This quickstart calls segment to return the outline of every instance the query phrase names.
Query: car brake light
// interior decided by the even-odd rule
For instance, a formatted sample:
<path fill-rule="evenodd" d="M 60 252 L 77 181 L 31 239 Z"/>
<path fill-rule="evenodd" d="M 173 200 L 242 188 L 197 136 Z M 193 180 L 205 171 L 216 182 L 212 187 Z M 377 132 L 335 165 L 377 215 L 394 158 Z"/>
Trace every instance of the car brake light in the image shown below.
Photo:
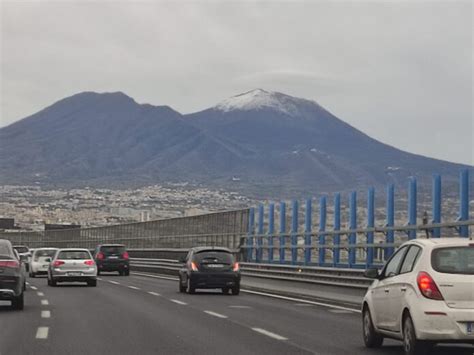
<path fill-rule="evenodd" d="M 20 263 L 17 261 L 13 260 L 9 260 L 7 261 L 0 261 L 0 267 L 9 268 L 16 268 L 20 267 Z"/>
<path fill-rule="evenodd" d="M 417 279 L 417 283 L 420 290 L 424 297 L 435 300 L 444 300 L 444 299 L 434 280 L 433 279 L 428 273 L 424 272 L 420 272 L 418 275 Z"/>
<path fill-rule="evenodd" d="M 100 260 L 101 260 L 105 259 L 105 257 L 104 253 L 100 252 L 97 254 L 97 259 Z"/>
<path fill-rule="evenodd" d="M 234 262 L 233 270 L 234 272 L 239 271 L 239 267 L 240 269 L 239 264 L 237 261 L 235 264 Z"/>
<path fill-rule="evenodd" d="M 61 260 L 56 260 L 55 262 L 54 260 L 53 267 L 58 267 L 64 264 L 65 264 L 65 262 Z"/>
<path fill-rule="evenodd" d="M 90 266 L 92 266 L 96 263 L 92 260 L 86 260 L 85 262 L 84 260 L 84 264 Z"/>
<path fill-rule="evenodd" d="M 126 251 L 122 254 L 122 258 L 126 260 L 130 259 L 129 258 L 129 255 L 127 251 Z"/>
<path fill-rule="evenodd" d="M 191 262 L 191 267 L 192 271 L 198 271 L 198 268 L 195 262 Z"/>

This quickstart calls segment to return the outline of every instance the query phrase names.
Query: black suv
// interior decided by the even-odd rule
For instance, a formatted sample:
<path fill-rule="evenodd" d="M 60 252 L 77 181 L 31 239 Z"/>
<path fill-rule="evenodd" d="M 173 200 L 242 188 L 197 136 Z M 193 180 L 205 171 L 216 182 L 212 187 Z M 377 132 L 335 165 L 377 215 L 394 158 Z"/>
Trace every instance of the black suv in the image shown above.
<path fill-rule="evenodd" d="M 128 276 L 130 271 L 129 259 L 129 255 L 124 245 L 120 244 L 103 244 L 97 246 L 94 252 L 94 257 L 98 271 L 98 275 L 102 272 L 119 272 L 120 276 Z"/>
<path fill-rule="evenodd" d="M 22 264 L 12 246 L 10 241 L 6 240 L 0 240 L 0 300 L 8 300 L 12 302 L 12 308 L 20 310 L 24 309 L 24 291 L 26 287 L 25 282 L 25 274 L 23 270 Z"/>
<path fill-rule="evenodd" d="M 179 291 L 193 294 L 196 289 L 213 289 L 220 288 L 225 295 L 231 290 L 233 295 L 238 295 L 240 291 L 240 281 L 241 277 L 238 263 L 230 250 L 226 248 L 218 247 L 197 247 L 191 249 L 185 258 L 180 259 L 184 264 L 179 273 Z"/>

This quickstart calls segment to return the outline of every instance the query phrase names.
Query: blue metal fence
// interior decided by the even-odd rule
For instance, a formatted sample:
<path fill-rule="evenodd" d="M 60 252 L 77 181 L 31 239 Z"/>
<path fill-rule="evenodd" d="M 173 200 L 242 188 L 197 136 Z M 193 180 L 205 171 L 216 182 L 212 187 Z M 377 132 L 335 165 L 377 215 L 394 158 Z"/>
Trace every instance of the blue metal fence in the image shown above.
<path fill-rule="evenodd" d="M 376 213 L 376 191 L 372 186 L 367 193 L 366 225 L 361 227 L 358 218 L 358 195 L 356 191 L 349 193 L 348 204 L 347 229 L 341 231 L 341 193 L 335 194 L 332 209 L 332 226 L 327 226 L 328 204 L 326 195 L 319 199 L 319 223 L 316 229 L 313 224 L 313 199 L 306 199 L 304 207 L 304 231 L 299 233 L 299 204 L 297 200 L 292 200 L 290 230 L 287 231 L 286 203 L 282 201 L 279 205 L 279 233 L 275 235 L 275 205 L 271 202 L 268 207 L 267 229 L 265 233 L 265 212 L 263 204 L 258 207 L 258 222 L 256 230 L 254 223 L 254 212 L 252 208 L 249 215 L 249 231 L 246 247 L 247 260 L 267 263 L 296 264 L 358 268 L 381 264 L 391 256 L 398 245 L 407 240 L 423 236 L 438 238 L 442 236 L 444 228 L 455 229 L 457 234 L 462 237 L 470 237 L 469 227 L 474 223 L 469 217 L 469 173 L 467 169 L 460 174 L 459 204 L 459 216 L 456 221 L 448 222 L 442 220 L 442 182 L 440 174 L 433 175 L 432 188 L 432 221 L 425 220 L 423 225 L 418 224 L 418 186 L 416 178 L 412 177 L 408 182 L 407 221 L 402 225 L 396 225 L 395 216 L 395 188 L 393 184 L 388 185 L 386 189 L 385 223 L 377 224 L 375 219 Z M 273 253 L 278 248 L 277 259 Z"/>

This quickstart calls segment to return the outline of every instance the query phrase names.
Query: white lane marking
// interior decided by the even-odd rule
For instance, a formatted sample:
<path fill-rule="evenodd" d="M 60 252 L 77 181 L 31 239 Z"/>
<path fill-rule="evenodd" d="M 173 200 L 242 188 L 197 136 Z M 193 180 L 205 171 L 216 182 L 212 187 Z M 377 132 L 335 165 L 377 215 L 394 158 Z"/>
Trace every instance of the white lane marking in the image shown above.
<path fill-rule="evenodd" d="M 37 294 L 39 297 L 43 297 L 44 295 L 44 293 L 42 292 L 37 292 Z"/>
<path fill-rule="evenodd" d="M 310 307 L 314 306 L 312 304 L 302 303 L 295 303 L 294 306 L 303 307 Z"/>
<path fill-rule="evenodd" d="M 50 327 L 38 327 L 36 335 L 36 339 L 46 339 L 48 338 L 49 328 Z"/>
<path fill-rule="evenodd" d="M 266 330 L 261 328 L 250 328 L 254 331 L 272 338 L 281 341 L 288 340 L 288 338 L 284 337 Z"/>
<path fill-rule="evenodd" d="M 33 290 L 37 290 L 37 287 L 33 286 L 31 286 L 29 287 Z"/>
<path fill-rule="evenodd" d="M 30 283 L 28 282 L 26 282 L 26 285 L 30 285 Z"/>
<path fill-rule="evenodd" d="M 121 283 L 114 281 L 107 281 L 112 284 L 118 285 Z"/>
<path fill-rule="evenodd" d="M 171 299 L 169 300 L 177 304 L 182 305 L 187 305 L 187 303 L 174 299 Z"/>
<path fill-rule="evenodd" d="M 242 309 L 248 309 L 253 308 L 249 306 L 239 305 L 232 305 L 230 306 L 229 307 L 229 308 Z"/>
<path fill-rule="evenodd" d="M 350 311 L 337 309 L 331 309 L 327 311 L 329 311 L 329 312 L 337 314 L 350 314 L 354 312 Z"/>
<path fill-rule="evenodd" d="M 102 281 L 104 279 L 97 277 L 97 280 Z"/>
<path fill-rule="evenodd" d="M 51 312 L 48 310 L 44 311 L 41 312 L 41 317 L 44 318 L 50 318 L 51 316 Z"/>
<path fill-rule="evenodd" d="M 160 294 L 155 292 L 149 291 L 148 294 L 155 296 L 160 296 Z"/>
<path fill-rule="evenodd" d="M 214 312 L 206 310 L 203 312 L 205 313 L 215 317 L 221 318 L 223 319 L 228 318 L 227 316 Z"/>
<path fill-rule="evenodd" d="M 47 306 L 45 305 L 49 305 L 49 301 L 47 300 L 43 300 L 45 299 L 41 300 L 41 304 Z"/>
<path fill-rule="evenodd" d="M 133 286 L 129 285 L 131 286 L 128 286 L 128 288 L 136 290 L 140 290 L 140 288 Z"/>
<path fill-rule="evenodd" d="M 312 301 L 290 297 L 278 295 L 262 292 L 247 290 L 243 290 L 241 289 L 242 292 L 274 298 L 297 302 L 304 303 L 321 306 L 329 308 L 336 309 L 344 310 L 356 313 L 361 313 L 361 310 L 340 306 L 338 306 L 326 303 Z"/>

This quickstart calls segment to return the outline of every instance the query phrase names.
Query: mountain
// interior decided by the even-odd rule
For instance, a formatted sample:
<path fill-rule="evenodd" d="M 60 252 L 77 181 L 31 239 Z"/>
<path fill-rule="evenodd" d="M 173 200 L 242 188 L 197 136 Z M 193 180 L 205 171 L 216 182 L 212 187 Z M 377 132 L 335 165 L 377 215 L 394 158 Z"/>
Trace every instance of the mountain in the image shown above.
<path fill-rule="evenodd" d="M 191 182 L 246 191 L 250 194 L 266 196 L 285 194 L 330 191 L 392 182 L 405 184 L 408 176 L 428 178 L 436 171 L 454 180 L 464 166 L 407 153 L 377 141 L 339 119 L 313 101 L 292 97 L 284 94 L 257 89 L 226 99 L 214 107 L 184 116 L 167 106 L 140 105 L 123 93 L 102 93 L 84 92 L 62 100 L 33 115 L 0 130 L 0 184 L 87 185 L 108 186 L 113 185 L 132 186 L 168 182 Z"/>

